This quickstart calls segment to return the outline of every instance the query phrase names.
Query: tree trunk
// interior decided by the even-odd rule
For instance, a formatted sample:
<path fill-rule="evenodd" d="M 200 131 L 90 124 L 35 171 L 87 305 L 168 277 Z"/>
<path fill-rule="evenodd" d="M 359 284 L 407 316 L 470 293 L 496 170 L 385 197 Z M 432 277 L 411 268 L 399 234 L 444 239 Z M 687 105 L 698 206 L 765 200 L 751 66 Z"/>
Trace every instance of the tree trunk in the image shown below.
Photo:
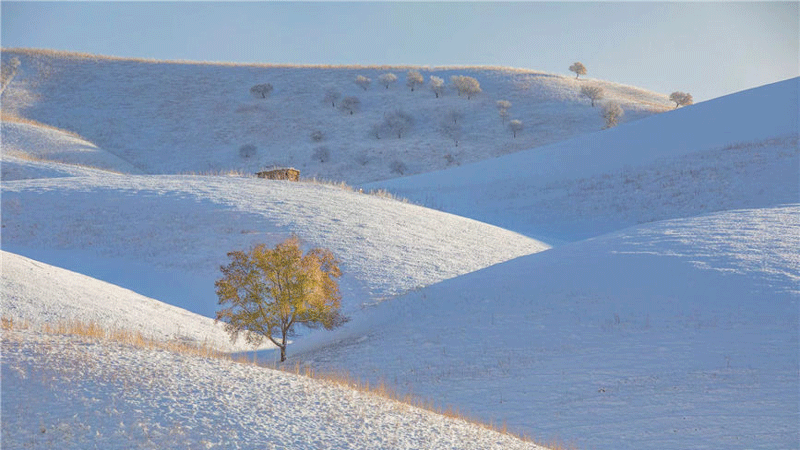
<path fill-rule="evenodd" d="M 281 357 L 280 361 L 283 362 L 286 360 L 286 355 L 287 337 L 287 333 L 285 329 L 282 333 L 282 339 L 280 349 L 281 353 Z"/>

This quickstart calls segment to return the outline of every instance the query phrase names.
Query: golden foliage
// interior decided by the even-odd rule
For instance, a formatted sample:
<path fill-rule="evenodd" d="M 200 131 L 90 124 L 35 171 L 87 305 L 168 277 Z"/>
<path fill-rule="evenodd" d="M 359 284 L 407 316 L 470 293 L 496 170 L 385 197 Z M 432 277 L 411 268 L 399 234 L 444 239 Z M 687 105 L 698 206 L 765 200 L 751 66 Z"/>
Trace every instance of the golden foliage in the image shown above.
<path fill-rule="evenodd" d="M 313 248 L 303 255 L 298 237 L 292 237 L 271 249 L 262 243 L 254 247 L 249 252 L 235 251 L 228 253 L 231 263 L 221 268 L 223 277 L 215 282 L 220 305 L 226 306 L 216 313 L 216 320 L 225 323 L 225 327 L 234 341 L 243 332 L 248 342 L 257 346 L 265 337 L 281 349 L 281 361 L 285 361 L 287 337 L 293 335 L 296 323 L 311 328 L 322 327 L 332 329 L 345 323 L 347 319 L 340 313 L 341 297 L 336 279 L 342 275 L 337 260 L 329 249 Z"/>

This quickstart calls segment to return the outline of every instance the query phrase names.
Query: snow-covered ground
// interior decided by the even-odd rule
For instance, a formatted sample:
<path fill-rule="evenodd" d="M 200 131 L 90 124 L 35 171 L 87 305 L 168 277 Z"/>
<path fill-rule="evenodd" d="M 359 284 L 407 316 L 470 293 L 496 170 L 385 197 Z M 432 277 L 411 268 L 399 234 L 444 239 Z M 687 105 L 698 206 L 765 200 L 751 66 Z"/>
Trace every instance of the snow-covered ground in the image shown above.
<path fill-rule="evenodd" d="M 333 186 L 237 177 L 183 176 L 127 176 L 110 174 L 103 177 L 65 177 L 4 182 L 2 200 L 2 246 L 6 250 L 107 281 L 194 312 L 213 317 L 217 302 L 213 282 L 220 277 L 219 267 L 228 263 L 227 252 L 246 249 L 260 241 L 272 246 L 295 233 L 309 245 L 329 248 L 340 259 L 345 275 L 341 281 L 346 313 L 351 313 L 369 303 L 549 247 L 543 243 L 494 226 L 402 202 Z"/>
<path fill-rule="evenodd" d="M 348 330 L 343 338 L 328 346 L 298 355 L 309 365 L 330 370 L 344 369 L 375 382 L 383 380 L 401 389 L 442 404 L 449 404 L 545 442 L 555 437 L 584 449 L 755 449 L 796 448 L 800 438 L 798 403 L 798 325 L 800 305 L 800 205 L 733 211 L 644 225 L 524 257 L 434 285 L 376 307 L 366 323 L 352 323 L 358 334 Z"/>
<path fill-rule="evenodd" d="M 77 323 L 98 325 L 109 331 L 121 330 L 141 334 L 142 338 L 160 341 L 176 341 L 197 346 L 204 346 L 225 351 L 245 351 L 253 349 L 241 339 L 233 346 L 221 323 L 217 324 L 211 319 L 96 279 L 14 254 L 0 251 L 3 275 L 1 279 L 3 316 L 22 323 L 27 323 L 37 328 L 45 325 Z M 263 347 L 271 348 L 271 344 Z"/>
<path fill-rule="evenodd" d="M 57 449 L 211 449 L 402 449 L 544 449 L 533 444 L 468 423 L 348 388 L 279 371 L 217 359 L 202 358 L 159 350 L 142 349 L 108 342 L 87 342 L 81 339 L 15 331 L 3 331 L 2 390 L 2 426 L 3 448 Z"/>
<path fill-rule="evenodd" d="M 800 151 L 798 147 L 798 77 L 781 82 L 734 94 L 610 129 L 545 146 L 453 169 L 367 184 L 366 188 L 382 188 L 421 204 L 538 237 L 550 243 L 583 239 L 641 223 L 732 209 L 772 206 L 795 201 L 800 197 Z"/>
<path fill-rule="evenodd" d="M 425 75 L 467 74 L 478 78 L 485 92 L 470 101 L 450 91 L 437 100 L 427 88 L 411 92 L 402 85 L 405 69 L 246 66 L 147 62 L 30 51 L 3 51 L 23 61 L 18 74 L 3 94 L 3 110 L 65 131 L 16 122 L 2 125 L 2 311 L 33 322 L 80 318 L 195 342 L 224 340 L 211 320 L 216 302 L 213 285 L 228 252 L 262 242 L 272 245 L 295 233 L 309 246 L 327 246 L 342 260 L 344 307 L 353 320 L 339 331 L 303 334 L 289 347 L 289 358 L 319 369 L 338 369 L 509 427 L 545 442 L 555 439 L 586 449 L 715 448 L 796 448 L 800 438 L 798 343 L 800 263 L 800 157 L 798 149 L 798 78 L 653 116 L 671 107 L 665 96 L 611 83 L 502 68 L 423 69 Z M 30 330 L 6 332 L 3 339 L 2 440 L 38 448 L 61 440 L 75 448 L 201 446 L 276 448 L 509 448 L 520 443 L 415 410 L 273 371 L 151 350 L 45 335 Z M 272 163 L 298 166 L 306 174 L 381 187 L 444 212 L 331 185 L 269 181 L 242 176 L 187 175 L 197 173 L 252 172 Z M 601 132 L 602 120 L 578 93 L 582 83 L 598 83 L 627 110 L 625 124 Z M 371 126 L 396 107 L 416 117 L 413 130 L 403 139 L 369 137 Z M 351 116 L 322 103 L 330 85 L 361 99 L 361 110 Z M 463 137 L 457 148 L 438 131 L 441 117 L 454 109 L 463 113 Z M 504 98 L 512 101 L 511 116 L 525 121 L 527 127 L 516 140 L 503 127 L 494 102 Z M 249 86 L 270 81 L 276 89 L 266 101 L 250 97 Z M 375 82 L 385 70 L 400 74 L 400 82 L 386 91 Z M 419 175 L 389 180 L 394 159 Z M 374 78 L 367 92 L 352 83 L 358 73 Z M 319 146 L 329 147 L 331 161 L 312 160 Z M 241 158 L 240 145 L 255 144 L 256 157 Z M 265 349 L 259 356 L 272 361 L 275 352 Z M 309 135 L 318 129 L 324 137 L 317 143 Z"/>
<path fill-rule="evenodd" d="M 74 132 L 149 174 L 204 173 L 230 169 L 251 173 L 273 164 L 295 166 L 305 175 L 356 183 L 395 177 L 391 165 L 395 160 L 406 165 L 405 174 L 427 172 L 554 142 L 603 128 L 599 107 L 591 108 L 589 100 L 580 96 L 580 87 L 591 83 L 604 87 L 607 101 L 618 101 L 626 111 L 624 121 L 632 121 L 672 108 L 666 95 L 601 80 L 575 79 L 566 72 L 563 76 L 521 69 L 469 67 L 461 68 L 419 68 L 427 84 L 412 91 L 405 86 L 407 67 L 305 67 L 186 63 L 127 60 L 60 53 L 12 49 L 3 51 L 3 59 L 16 57 L 22 62 L 16 76 L 3 94 L 3 110 Z M 415 119 L 412 128 L 401 139 L 384 135 L 376 140 L 371 127 L 384 121 L 385 115 L 401 108 Z M 483 93 L 469 100 L 459 97 L 449 81 L 452 75 L 469 75 L 479 80 Z M 360 108 L 353 116 L 324 101 L 328 90 L 335 89 L 342 98 L 352 96 L 360 100 Z M 462 133 L 458 146 L 440 130 L 450 111 L 460 112 Z M 248 91 L 258 83 L 272 83 L 274 90 L 267 99 L 255 99 Z M 448 89 L 437 99 L 427 85 L 431 74 L 444 79 Z M 511 100 L 510 117 L 504 123 L 497 111 L 496 100 Z M 387 90 L 378 83 L 378 75 L 391 72 L 398 76 L 398 82 Z M 522 120 L 526 128 L 515 140 L 507 127 L 510 119 Z M 255 145 L 257 154 L 245 159 L 238 154 L 241 145 Z M 373 79 L 366 92 L 353 82 L 359 74 Z M 331 158 L 325 162 L 313 159 L 316 149 L 326 146 Z M 322 132 L 321 141 L 310 138 L 314 131 Z"/>

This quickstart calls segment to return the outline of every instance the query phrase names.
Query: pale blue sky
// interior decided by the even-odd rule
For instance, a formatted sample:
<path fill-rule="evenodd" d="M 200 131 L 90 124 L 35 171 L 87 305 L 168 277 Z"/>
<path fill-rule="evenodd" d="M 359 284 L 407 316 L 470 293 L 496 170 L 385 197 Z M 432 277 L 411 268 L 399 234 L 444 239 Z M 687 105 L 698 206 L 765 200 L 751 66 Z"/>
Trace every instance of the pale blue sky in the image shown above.
<path fill-rule="evenodd" d="M 448 3 L 370 2 L 342 3 L 256 2 L 2 2 L 2 46 L 59 49 L 128 57 L 214 61 L 320 64 L 493 65 L 520 67 L 565 74 L 571 62 L 580 61 L 588 68 L 588 76 L 639 86 L 660 92 L 687 91 L 700 101 L 799 75 L 798 48 L 799 25 L 798 2 L 723 3 L 585 2 Z"/>

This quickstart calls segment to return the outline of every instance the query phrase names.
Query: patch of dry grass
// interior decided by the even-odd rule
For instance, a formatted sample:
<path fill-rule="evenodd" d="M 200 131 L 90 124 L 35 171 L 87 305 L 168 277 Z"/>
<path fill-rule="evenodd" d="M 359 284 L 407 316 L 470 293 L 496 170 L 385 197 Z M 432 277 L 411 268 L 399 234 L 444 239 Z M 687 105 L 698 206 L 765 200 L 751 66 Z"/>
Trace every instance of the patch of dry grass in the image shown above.
<path fill-rule="evenodd" d="M 309 366 L 301 366 L 298 362 L 293 366 L 270 364 L 258 361 L 254 353 L 251 359 L 246 353 L 232 354 L 221 351 L 206 344 L 197 344 L 174 340 L 166 341 L 145 336 L 140 332 L 109 328 L 92 321 L 86 322 L 78 320 L 73 320 L 34 326 L 25 321 L 21 322 L 9 317 L 1 317 L 2 331 L 27 330 L 33 329 L 47 334 L 77 336 L 90 341 L 102 341 L 119 343 L 139 348 L 163 350 L 175 353 L 224 360 L 276 370 L 355 390 L 396 402 L 401 406 L 423 409 L 456 420 L 460 420 L 485 429 L 511 436 L 526 442 L 537 443 L 530 436 L 510 431 L 506 424 L 486 423 L 469 416 L 450 406 L 440 406 L 429 400 L 425 400 L 408 394 L 401 394 L 381 380 L 376 384 L 357 378 L 346 372 L 319 372 Z M 566 446 L 558 441 L 547 445 L 536 444 L 554 450 L 574 450 L 575 446 Z"/>

